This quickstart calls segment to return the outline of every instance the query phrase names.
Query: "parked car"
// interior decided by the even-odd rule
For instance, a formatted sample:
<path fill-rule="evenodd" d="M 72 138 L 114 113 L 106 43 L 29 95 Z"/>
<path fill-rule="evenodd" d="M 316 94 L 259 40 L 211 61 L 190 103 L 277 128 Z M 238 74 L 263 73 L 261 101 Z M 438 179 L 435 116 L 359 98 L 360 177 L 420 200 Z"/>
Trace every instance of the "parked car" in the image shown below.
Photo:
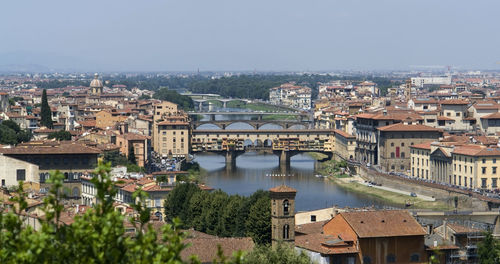
<path fill-rule="evenodd" d="M 413 192 L 411 192 L 410 195 L 412 197 L 417 197 L 417 194 Z"/>

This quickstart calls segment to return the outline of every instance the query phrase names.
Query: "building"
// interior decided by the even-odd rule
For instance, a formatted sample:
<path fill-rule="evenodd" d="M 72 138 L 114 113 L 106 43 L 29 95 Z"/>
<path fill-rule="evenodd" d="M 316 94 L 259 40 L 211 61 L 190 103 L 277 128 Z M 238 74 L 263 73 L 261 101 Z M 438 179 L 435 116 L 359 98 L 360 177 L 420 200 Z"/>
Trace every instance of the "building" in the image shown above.
<path fill-rule="evenodd" d="M 38 166 L 39 170 L 39 179 L 41 191 L 47 190 L 50 185 L 46 182 L 50 176 L 50 172 L 57 170 L 64 174 L 64 180 L 63 184 L 67 195 L 71 198 L 80 198 L 81 188 L 80 177 L 85 174 L 94 170 L 97 166 L 98 156 L 101 152 L 99 149 L 86 146 L 85 144 L 77 142 L 65 141 L 31 141 L 33 142 L 23 143 L 11 148 L 0 148 L 0 152 L 5 156 L 31 163 Z"/>
<path fill-rule="evenodd" d="M 1 187 L 7 187 L 18 186 L 19 182 L 22 181 L 26 183 L 30 183 L 33 185 L 33 189 L 38 190 L 40 182 L 39 179 L 39 169 L 37 165 L 21 160 L 17 159 L 1 154 L 0 155 L 0 173 Z"/>
<path fill-rule="evenodd" d="M 422 88 L 430 86 L 441 85 L 451 85 L 451 76 L 446 76 L 444 77 L 413 77 L 411 78 L 411 82 L 412 86 L 414 86 Z"/>
<path fill-rule="evenodd" d="M 131 153 L 134 154 L 137 165 L 144 168 L 148 160 L 148 156 L 150 143 L 150 137 L 139 134 L 133 133 L 123 133 L 116 136 L 116 143 L 120 148 L 120 152 L 124 154 L 128 158 Z"/>
<path fill-rule="evenodd" d="M 390 125 L 378 128 L 379 138 L 378 142 L 379 158 L 381 168 L 386 171 L 392 171 L 407 172 L 410 168 L 410 147 L 413 145 L 435 140 L 439 140 L 443 135 L 443 130 L 423 125 L 407 125 L 400 123 Z"/>
<path fill-rule="evenodd" d="M 276 247 L 276 243 L 280 241 L 284 243 L 293 245 L 295 237 L 295 197 L 297 191 L 293 188 L 283 185 L 281 185 L 270 189 L 271 206 L 272 236 L 272 245 Z"/>
<path fill-rule="evenodd" d="M 453 121 L 447 126 L 445 130 L 451 132 L 462 132 L 469 131 L 473 129 L 473 127 L 470 120 L 466 119 L 468 116 L 468 106 L 469 102 L 467 100 L 457 99 L 451 99 L 447 100 L 440 101 L 441 111 L 441 116 L 446 118 L 448 120 L 452 119 Z"/>
<path fill-rule="evenodd" d="M 189 154 L 190 146 L 190 126 L 186 115 L 180 115 L 176 116 L 169 116 L 155 121 L 153 131 L 153 149 L 162 156 L 179 157 L 185 157 Z"/>
<path fill-rule="evenodd" d="M 326 222 L 311 223 L 309 228 L 301 228 L 309 231 L 296 235 L 295 248 L 309 255 L 314 262 L 321 263 L 343 263 L 364 264 L 387 263 L 427 263 L 427 253 L 424 245 L 426 232 L 420 225 L 407 211 L 399 210 L 391 211 L 364 211 L 342 212 Z"/>
<path fill-rule="evenodd" d="M 334 150 L 335 155 L 341 159 L 346 160 L 353 160 L 355 156 L 356 144 L 356 137 L 341 130 L 335 130 L 335 141 L 334 145 L 335 152 Z"/>
<path fill-rule="evenodd" d="M 366 163 L 370 163 L 371 165 L 375 165 L 379 164 L 378 145 L 378 136 L 379 136 L 377 128 L 390 125 L 395 123 L 412 124 L 421 124 L 424 118 L 413 111 L 392 111 L 384 110 L 377 112 L 359 114 L 355 116 L 356 120 L 354 127 L 355 128 L 356 144 L 355 159 L 360 162 Z"/>
<path fill-rule="evenodd" d="M 117 123 L 121 122 L 125 122 L 130 114 L 129 112 L 123 111 L 116 111 L 114 108 L 112 111 L 104 110 L 102 110 L 95 114 L 96 122 L 96 127 L 103 129 L 107 129 L 115 127 Z"/>
<path fill-rule="evenodd" d="M 90 85 L 90 89 L 91 95 L 101 95 L 103 92 L 103 84 L 101 80 L 99 80 L 99 75 L 96 73 L 95 72 L 94 78 L 91 82 Z"/>
<path fill-rule="evenodd" d="M 411 176 L 435 181 L 439 183 L 448 184 L 456 186 L 475 189 L 477 188 L 493 190 L 499 188 L 499 178 L 498 161 L 500 161 L 500 149 L 496 148 L 490 148 L 484 145 L 470 144 L 466 144 L 458 142 L 429 142 L 422 144 L 411 146 Z"/>
<path fill-rule="evenodd" d="M 303 86 L 298 86 L 293 83 L 289 83 L 285 84 L 280 85 L 282 86 L 271 88 L 269 91 L 269 101 L 273 104 L 282 105 L 294 108 L 301 109 L 309 110 L 311 107 L 311 88 Z"/>

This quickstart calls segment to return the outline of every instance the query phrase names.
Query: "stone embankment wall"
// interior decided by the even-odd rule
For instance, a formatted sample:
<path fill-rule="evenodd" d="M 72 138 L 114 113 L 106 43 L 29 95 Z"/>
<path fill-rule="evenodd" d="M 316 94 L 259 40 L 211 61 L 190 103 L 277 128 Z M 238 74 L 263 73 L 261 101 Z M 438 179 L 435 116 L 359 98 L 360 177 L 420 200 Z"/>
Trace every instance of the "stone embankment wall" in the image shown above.
<path fill-rule="evenodd" d="M 434 188 L 420 184 L 417 182 L 409 180 L 396 176 L 380 173 L 362 166 L 358 167 L 359 175 L 366 180 L 376 182 L 388 187 L 395 188 L 401 190 L 429 196 L 433 196 L 438 200 L 446 201 L 450 206 L 454 207 L 454 197 L 458 197 L 458 209 L 472 209 L 480 211 L 484 211 L 489 210 L 488 203 L 473 197 L 459 193 L 438 188 Z"/>

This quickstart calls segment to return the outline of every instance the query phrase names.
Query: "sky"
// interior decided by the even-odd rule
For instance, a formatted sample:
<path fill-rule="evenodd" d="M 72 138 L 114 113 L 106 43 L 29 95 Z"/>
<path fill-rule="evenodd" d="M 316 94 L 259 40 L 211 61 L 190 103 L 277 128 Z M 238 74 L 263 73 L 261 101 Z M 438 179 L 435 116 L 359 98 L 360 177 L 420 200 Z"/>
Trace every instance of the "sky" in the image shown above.
<path fill-rule="evenodd" d="M 96 71 L 203 71 L 312 71 L 335 70 L 394 70 L 411 69 L 414 65 L 443 66 L 450 65 L 458 69 L 500 69 L 500 0 L 341 0 L 142 0 L 91 0 L 79 1 L 57 0 L 0 1 L 0 65 L 17 65 L 34 64 L 57 69 L 70 69 Z"/>

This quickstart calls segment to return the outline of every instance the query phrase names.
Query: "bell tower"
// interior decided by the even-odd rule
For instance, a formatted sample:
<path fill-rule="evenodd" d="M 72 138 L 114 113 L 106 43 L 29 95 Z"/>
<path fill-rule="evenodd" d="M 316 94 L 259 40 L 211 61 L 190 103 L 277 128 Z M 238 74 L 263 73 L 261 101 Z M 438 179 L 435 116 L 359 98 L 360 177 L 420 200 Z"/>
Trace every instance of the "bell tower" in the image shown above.
<path fill-rule="evenodd" d="M 295 233 L 295 203 L 296 189 L 283 185 L 281 185 L 270 189 L 272 227 L 272 246 L 274 247 L 278 241 L 282 241 L 284 244 L 288 244 L 294 247 Z"/>

